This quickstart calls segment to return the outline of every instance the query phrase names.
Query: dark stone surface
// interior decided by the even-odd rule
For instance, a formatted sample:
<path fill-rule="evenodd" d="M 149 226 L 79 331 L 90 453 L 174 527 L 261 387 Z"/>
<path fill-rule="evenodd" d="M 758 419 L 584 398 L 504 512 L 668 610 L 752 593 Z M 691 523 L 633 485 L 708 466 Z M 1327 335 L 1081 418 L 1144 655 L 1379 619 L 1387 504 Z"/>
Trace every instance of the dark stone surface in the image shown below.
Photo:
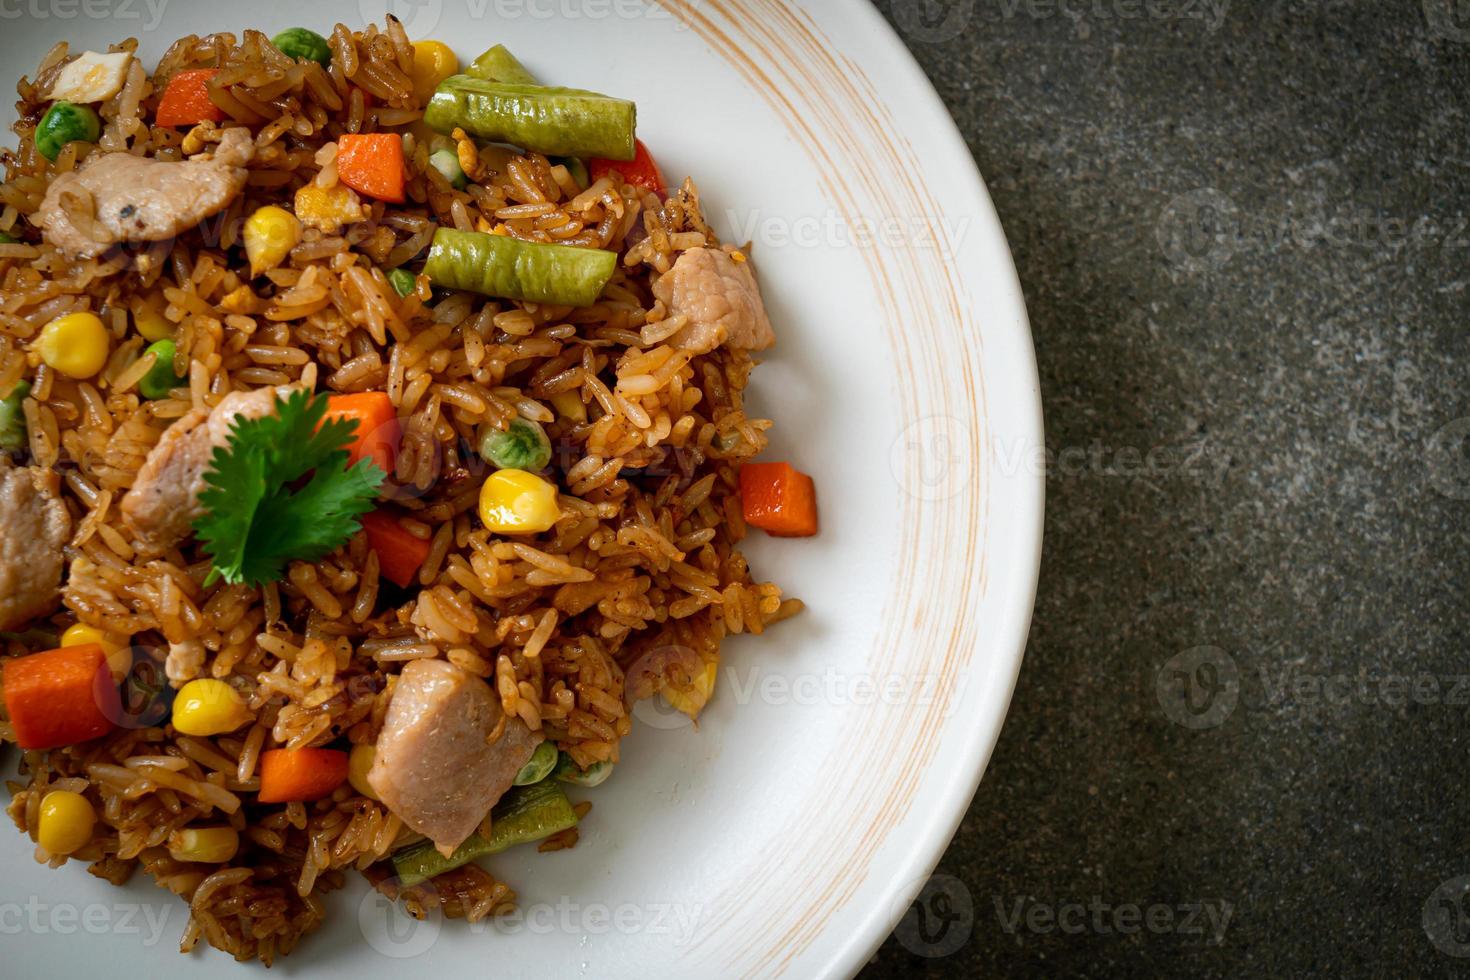
<path fill-rule="evenodd" d="M 1045 558 L 1026 664 L 994 760 L 930 890 L 862 977 L 1012 975 L 1167 976 L 1435 976 L 1467 971 L 1470 933 L 1454 878 L 1470 873 L 1470 661 L 1467 657 L 1470 485 L 1462 438 L 1469 427 L 1467 300 L 1470 281 L 1470 8 L 1453 0 L 1064 0 L 887 0 L 879 4 L 907 39 L 964 132 L 1005 224 L 1030 306 L 1055 467 L 1049 475 Z M 1191 906 L 1231 911 L 1219 941 Z"/>

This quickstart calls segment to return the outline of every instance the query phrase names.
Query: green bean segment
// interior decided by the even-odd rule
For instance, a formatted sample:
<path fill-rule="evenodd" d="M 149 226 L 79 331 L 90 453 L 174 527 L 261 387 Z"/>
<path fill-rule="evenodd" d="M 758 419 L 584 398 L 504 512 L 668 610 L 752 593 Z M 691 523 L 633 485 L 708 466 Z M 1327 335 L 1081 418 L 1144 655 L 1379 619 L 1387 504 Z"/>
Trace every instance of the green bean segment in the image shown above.
<path fill-rule="evenodd" d="M 559 754 L 554 742 L 547 740 L 538 745 L 531 758 L 516 777 L 514 785 L 519 786 L 533 785 L 542 781 L 550 775 L 557 763 Z"/>
<path fill-rule="evenodd" d="M 613 773 L 614 763 L 603 761 L 595 762 L 585 770 L 579 767 L 571 756 L 564 752 L 559 755 L 557 764 L 552 774 L 556 780 L 589 788 L 601 785 Z"/>
<path fill-rule="evenodd" d="M 526 242 L 500 235 L 440 228 L 436 232 L 423 270 L 433 285 L 491 296 L 555 305 L 588 306 L 596 302 L 616 268 L 617 253 L 604 250 Z"/>
<path fill-rule="evenodd" d="M 465 70 L 466 74 L 488 81 L 513 84 L 535 85 L 539 82 L 504 45 L 495 45 L 477 58 Z"/>
<path fill-rule="evenodd" d="M 454 75 L 440 84 L 425 110 L 424 121 L 435 130 L 447 134 L 457 127 L 472 135 L 549 155 L 604 158 L 626 162 L 635 159 L 636 106 L 633 102 L 583 90 L 494 82 L 466 75 Z"/>
<path fill-rule="evenodd" d="M 25 449 L 28 442 L 27 424 L 23 409 L 23 402 L 30 395 L 31 385 L 28 381 L 20 381 L 12 389 L 9 395 L 0 402 L 0 450 L 15 452 Z"/>
<path fill-rule="evenodd" d="M 424 841 L 396 853 L 391 859 L 402 887 L 410 887 L 481 857 L 491 855 L 517 845 L 540 840 L 576 826 L 578 819 L 572 805 L 559 785 L 554 780 L 544 780 L 534 784 L 510 789 L 492 810 L 491 831 L 488 839 L 476 833 L 471 835 L 447 858 L 440 854 L 430 841 Z"/>

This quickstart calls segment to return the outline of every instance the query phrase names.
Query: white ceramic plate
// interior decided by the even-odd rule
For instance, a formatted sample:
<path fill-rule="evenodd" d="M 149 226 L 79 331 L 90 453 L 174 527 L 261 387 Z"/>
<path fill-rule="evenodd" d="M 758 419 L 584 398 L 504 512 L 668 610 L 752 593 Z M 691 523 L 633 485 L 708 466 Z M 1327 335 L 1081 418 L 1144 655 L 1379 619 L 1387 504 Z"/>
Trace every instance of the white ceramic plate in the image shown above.
<path fill-rule="evenodd" d="M 1039 558 L 1043 494 L 1040 401 L 1024 305 L 1001 228 L 962 139 L 910 55 L 874 10 L 854 0 L 423 0 L 397 8 L 412 37 L 440 37 L 466 58 L 504 41 L 543 79 L 636 98 L 641 132 L 671 178 L 697 176 L 712 220 L 728 240 L 750 239 L 780 341 L 753 380 L 752 412 L 777 420 L 769 458 L 794 459 L 818 481 L 823 533 L 813 540 L 751 539 L 751 565 L 809 603 L 809 612 L 766 635 L 729 643 L 716 699 L 697 730 L 645 707 L 613 780 L 587 795 L 596 805 L 573 852 L 502 854 L 490 866 L 520 892 L 524 916 L 493 924 L 414 922 L 356 883 L 333 897 L 329 924 L 276 967 L 277 974 L 636 978 L 753 976 L 846 977 L 856 972 L 897 922 L 963 817 L 998 734 L 1024 648 Z M 0 931 L 6 976 L 190 976 L 236 968 L 218 951 L 177 955 L 186 908 L 142 879 L 115 890 L 75 865 L 53 872 L 35 864 L 23 838 L 0 836 Z M 390 0 L 337 4 L 160 0 L 20 0 L 0 6 L 0 65 L 28 72 L 56 39 L 87 49 L 136 35 L 150 64 L 181 34 L 379 22 Z"/>

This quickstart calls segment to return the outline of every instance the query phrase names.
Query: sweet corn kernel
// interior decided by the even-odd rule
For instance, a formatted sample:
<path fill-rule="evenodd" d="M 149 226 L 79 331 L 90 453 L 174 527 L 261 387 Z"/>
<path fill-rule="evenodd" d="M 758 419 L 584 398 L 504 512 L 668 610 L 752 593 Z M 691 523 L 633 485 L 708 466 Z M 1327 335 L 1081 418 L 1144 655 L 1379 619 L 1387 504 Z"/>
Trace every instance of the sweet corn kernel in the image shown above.
<path fill-rule="evenodd" d="M 72 378 L 80 380 L 94 377 L 106 364 L 110 351 L 110 337 L 101 320 L 91 312 L 80 312 L 61 316 L 53 320 L 44 327 L 36 343 L 37 349 L 43 361 L 52 368 Z"/>
<path fill-rule="evenodd" d="M 52 855 L 69 855 L 86 845 L 91 839 L 96 820 L 95 810 L 87 799 L 76 792 L 56 790 L 46 794 L 41 803 L 37 829 L 37 840 L 41 847 Z"/>
<path fill-rule="evenodd" d="M 355 745 L 350 753 L 348 777 L 352 787 L 363 796 L 376 801 L 380 798 L 365 777 L 375 761 L 375 746 L 369 743 Z"/>
<path fill-rule="evenodd" d="M 297 190 L 294 201 L 294 209 L 299 220 L 303 223 L 333 234 L 344 224 L 349 224 L 365 220 L 364 209 L 356 193 L 351 188 L 339 184 L 328 189 L 309 184 Z"/>
<path fill-rule="evenodd" d="M 70 647 L 94 644 L 102 647 L 114 679 L 119 679 L 127 674 L 132 665 L 131 636 L 112 633 L 81 623 L 77 623 L 67 629 L 61 636 L 61 647 Z"/>
<path fill-rule="evenodd" d="M 560 516 L 556 486 L 533 474 L 522 470 L 505 469 L 492 473 L 483 486 L 479 501 L 479 512 L 485 527 L 495 533 L 510 534 L 524 534 L 541 532 L 550 529 Z"/>
<path fill-rule="evenodd" d="M 248 286 L 242 285 L 224 296 L 218 304 L 229 313 L 248 314 L 258 312 L 261 305 L 258 299 Z"/>
<path fill-rule="evenodd" d="M 134 325 L 139 334 L 151 343 L 174 337 L 175 328 L 172 322 L 146 302 L 138 302 L 134 310 Z"/>
<path fill-rule="evenodd" d="M 229 862 L 238 851 L 239 835 L 233 827 L 222 827 L 182 829 L 174 832 L 169 836 L 167 844 L 170 855 L 176 860 L 181 861 L 216 864 Z"/>
<path fill-rule="evenodd" d="M 253 277 L 278 266 L 302 238 L 302 224 L 294 215 L 279 206 L 269 205 L 257 209 L 247 220 L 243 228 L 243 238 Z"/>
<path fill-rule="evenodd" d="M 253 718 L 240 695 L 226 682 L 216 679 L 198 679 L 186 683 L 178 692 L 172 705 L 172 719 L 174 727 L 181 733 L 196 736 L 211 736 L 233 731 Z"/>
<path fill-rule="evenodd" d="M 695 719 L 707 703 L 713 691 L 717 677 L 718 667 L 717 662 L 708 662 L 705 666 L 705 670 L 694 678 L 688 690 L 679 690 L 667 684 L 663 689 L 662 694 L 666 701 L 677 710 Z"/>
<path fill-rule="evenodd" d="M 202 151 L 208 144 L 207 137 L 213 134 L 215 128 L 212 123 L 207 125 L 203 124 L 193 126 L 184 136 L 181 146 L 181 150 L 185 156 L 192 156 Z"/>
<path fill-rule="evenodd" d="M 586 407 L 576 389 L 556 393 L 550 399 L 559 417 L 573 421 L 580 424 L 587 421 Z"/>
<path fill-rule="evenodd" d="M 411 70 L 414 92 L 421 102 L 427 102 L 439 84 L 459 71 L 459 60 L 452 50 L 442 42 L 429 40 L 413 42 L 413 62 Z"/>

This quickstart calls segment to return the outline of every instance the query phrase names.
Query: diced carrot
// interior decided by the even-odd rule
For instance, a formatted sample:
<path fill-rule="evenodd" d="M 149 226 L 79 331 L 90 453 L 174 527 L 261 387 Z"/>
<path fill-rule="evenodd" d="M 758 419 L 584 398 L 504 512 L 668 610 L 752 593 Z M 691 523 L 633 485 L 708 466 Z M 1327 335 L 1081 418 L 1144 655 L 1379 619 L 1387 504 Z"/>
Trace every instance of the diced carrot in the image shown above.
<path fill-rule="evenodd" d="M 775 536 L 790 537 L 814 536 L 818 530 L 816 495 L 813 480 L 784 462 L 773 463 L 750 463 L 741 467 L 739 477 L 743 513 L 746 523 L 762 529 Z"/>
<path fill-rule="evenodd" d="M 357 423 L 353 441 L 348 447 L 350 463 L 354 464 L 363 459 L 369 459 L 387 474 L 393 474 L 401 433 L 396 411 L 388 395 L 382 392 L 330 395 L 325 419 L 354 419 Z"/>
<path fill-rule="evenodd" d="M 110 732 L 121 713 L 120 698 L 112 680 L 105 651 L 98 643 L 56 649 L 7 660 L 3 666 L 4 703 L 19 746 L 24 749 L 47 749 L 89 740 Z"/>
<path fill-rule="evenodd" d="M 361 516 L 361 523 L 366 533 L 369 546 L 378 556 L 381 575 L 401 587 L 408 587 L 417 576 L 431 549 L 430 541 L 416 537 L 403 527 L 391 512 L 375 511 Z"/>
<path fill-rule="evenodd" d="M 279 803 L 317 800 L 328 796 L 348 778 L 349 753 L 332 749 L 306 748 L 297 750 L 275 749 L 262 752 L 259 759 L 260 789 L 256 800 L 261 803 Z"/>
<path fill-rule="evenodd" d="M 591 158 L 588 162 L 589 177 L 595 182 L 614 170 L 619 172 L 627 183 L 645 188 L 664 198 L 667 194 L 666 183 L 663 174 L 645 144 L 640 140 L 635 140 L 636 153 L 633 161 L 616 161 L 603 158 Z"/>
<path fill-rule="evenodd" d="M 388 133 L 344 134 L 338 138 L 337 170 L 340 181 L 358 192 L 383 201 L 398 203 L 404 202 L 405 164 L 401 137 Z"/>
<path fill-rule="evenodd" d="M 207 84 L 220 70 L 211 68 L 186 70 L 176 73 L 170 80 L 163 93 L 155 121 L 157 125 L 167 127 L 190 126 L 206 121 L 220 122 L 224 119 L 224 111 L 210 99 Z"/>

